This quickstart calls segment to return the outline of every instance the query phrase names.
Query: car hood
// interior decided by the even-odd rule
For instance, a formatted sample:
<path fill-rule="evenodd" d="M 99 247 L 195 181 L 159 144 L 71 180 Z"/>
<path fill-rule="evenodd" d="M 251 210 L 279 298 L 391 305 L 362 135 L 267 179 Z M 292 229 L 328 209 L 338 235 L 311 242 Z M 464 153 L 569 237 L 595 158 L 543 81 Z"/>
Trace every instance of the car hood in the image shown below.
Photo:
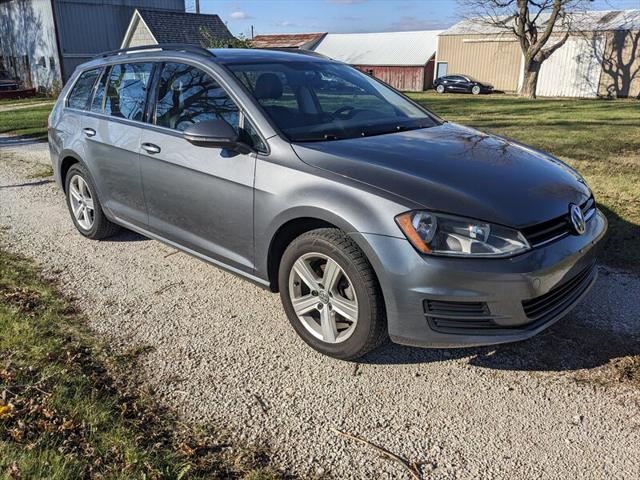
<path fill-rule="evenodd" d="M 547 154 L 503 138 L 451 123 L 445 123 L 436 127 L 369 137 L 311 143 L 293 144 L 294 151 L 306 163 L 373 186 L 405 198 L 428 209 L 475 218 L 518 228 L 549 220 L 568 213 L 570 203 L 580 204 L 588 199 L 590 191 L 579 175 L 564 163 Z"/>

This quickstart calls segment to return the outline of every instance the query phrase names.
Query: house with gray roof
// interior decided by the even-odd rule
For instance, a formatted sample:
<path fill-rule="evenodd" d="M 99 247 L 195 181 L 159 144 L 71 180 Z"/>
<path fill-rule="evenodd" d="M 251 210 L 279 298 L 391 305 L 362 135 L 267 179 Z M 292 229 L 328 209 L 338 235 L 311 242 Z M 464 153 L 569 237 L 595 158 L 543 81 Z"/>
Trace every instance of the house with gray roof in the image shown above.
<path fill-rule="evenodd" d="M 135 9 L 120 48 L 126 48 L 135 46 L 165 43 L 183 43 L 195 45 L 201 45 L 209 39 L 224 41 L 235 39 L 224 23 L 217 14 L 201 14 L 172 11 L 165 11 L 146 9 Z"/>

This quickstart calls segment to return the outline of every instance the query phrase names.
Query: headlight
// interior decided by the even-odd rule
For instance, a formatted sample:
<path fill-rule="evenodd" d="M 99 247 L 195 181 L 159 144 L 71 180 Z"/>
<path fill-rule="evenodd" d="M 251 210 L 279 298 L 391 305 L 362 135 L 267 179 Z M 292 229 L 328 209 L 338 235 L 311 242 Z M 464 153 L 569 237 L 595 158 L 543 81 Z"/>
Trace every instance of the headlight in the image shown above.
<path fill-rule="evenodd" d="M 405 235 L 417 250 L 426 254 L 453 256 L 486 257 L 500 257 L 511 256 L 522 252 L 530 248 L 528 242 L 519 231 L 506 227 L 470 219 L 425 211 L 412 211 L 396 216 L 395 220 Z"/>

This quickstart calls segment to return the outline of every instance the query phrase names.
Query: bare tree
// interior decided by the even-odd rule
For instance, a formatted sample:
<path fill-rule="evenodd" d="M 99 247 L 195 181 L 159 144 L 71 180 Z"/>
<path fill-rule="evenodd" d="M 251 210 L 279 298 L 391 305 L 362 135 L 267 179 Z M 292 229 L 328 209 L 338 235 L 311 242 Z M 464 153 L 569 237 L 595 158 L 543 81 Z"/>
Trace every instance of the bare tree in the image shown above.
<path fill-rule="evenodd" d="M 520 90 L 520 95 L 529 98 L 535 98 L 539 72 L 542 64 L 547 59 L 564 44 L 574 28 L 573 15 L 584 5 L 594 0 L 458 0 L 464 9 L 466 15 L 474 17 L 471 21 L 514 35 L 518 40 L 524 59 L 524 74 L 523 83 Z M 553 36 L 554 32 L 561 35 Z"/>

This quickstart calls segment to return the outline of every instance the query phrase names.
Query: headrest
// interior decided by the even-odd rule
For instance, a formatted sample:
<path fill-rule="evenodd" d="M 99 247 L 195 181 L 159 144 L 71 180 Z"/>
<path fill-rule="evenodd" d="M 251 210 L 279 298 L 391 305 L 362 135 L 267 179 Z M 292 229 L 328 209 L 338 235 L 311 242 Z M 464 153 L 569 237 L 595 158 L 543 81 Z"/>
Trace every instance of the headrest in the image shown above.
<path fill-rule="evenodd" d="M 283 91 L 283 86 L 279 77 L 273 73 L 262 73 L 257 79 L 255 87 L 255 95 L 258 100 L 273 99 L 278 99 L 282 97 Z"/>

